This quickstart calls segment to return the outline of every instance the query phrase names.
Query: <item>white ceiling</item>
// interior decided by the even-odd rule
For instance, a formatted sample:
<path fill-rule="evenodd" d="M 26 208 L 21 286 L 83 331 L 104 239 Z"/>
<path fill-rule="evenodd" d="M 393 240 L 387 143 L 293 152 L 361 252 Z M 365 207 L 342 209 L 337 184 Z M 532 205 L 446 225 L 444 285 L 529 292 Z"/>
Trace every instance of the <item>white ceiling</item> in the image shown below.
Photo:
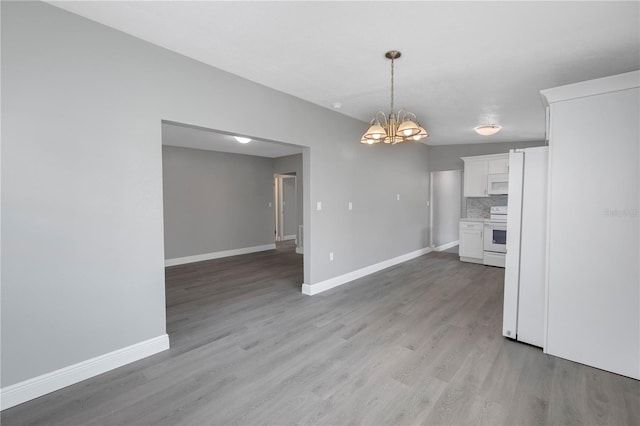
<path fill-rule="evenodd" d="M 383 57 L 386 50 L 399 49 L 403 55 L 395 64 L 396 107 L 403 106 L 415 113 L 431 135 L 425 142 L 431 145 L 485 142 L 543 140 L 545 130 L 545 117 L 539 91 L 547 88 L 640 69 L 640 5 L 639 1 L 473 2 L 384 2 L 372 1 L 341 2 L 155 1 L 121 2 L 83 1 L 75 2 L 51 1 L 57 6 L 237 75 L 328 108 L 335 102 L 342 103 L 341 113 L 368 122 L 377 110 L 389 111 L 390 62 Z M 504 130 L 491 137 L 478 136 L 472 129 L 478 124 L 500 123 Z"/>
<path fill-rule="evenodd" d="M 182 125 L 178 123 L 162 122 L 162 145 L 182 147 L 240 154 L 274 158 L 301 153 L 302 151 L 301 147 L 280 143 L 257 140 L 253 140 L 246 144 L 241 144 L 235 140 L 234 135 L 222 134 L 215 131 L 192 126 Z"/>

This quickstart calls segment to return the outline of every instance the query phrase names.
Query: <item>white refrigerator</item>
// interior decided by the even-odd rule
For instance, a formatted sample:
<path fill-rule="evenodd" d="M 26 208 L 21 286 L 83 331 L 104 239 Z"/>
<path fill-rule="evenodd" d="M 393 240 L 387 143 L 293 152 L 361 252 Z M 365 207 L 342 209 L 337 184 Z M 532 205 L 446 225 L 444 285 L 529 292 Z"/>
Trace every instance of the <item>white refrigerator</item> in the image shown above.
<path fill-rule="evenodd" d="M 510 150 L 509 161 L 508 202 L 503 321 L 503 336 L 543 348 L 545 323 L 545 285 L 546 263 L 547 206 L 548 146 Z"/>

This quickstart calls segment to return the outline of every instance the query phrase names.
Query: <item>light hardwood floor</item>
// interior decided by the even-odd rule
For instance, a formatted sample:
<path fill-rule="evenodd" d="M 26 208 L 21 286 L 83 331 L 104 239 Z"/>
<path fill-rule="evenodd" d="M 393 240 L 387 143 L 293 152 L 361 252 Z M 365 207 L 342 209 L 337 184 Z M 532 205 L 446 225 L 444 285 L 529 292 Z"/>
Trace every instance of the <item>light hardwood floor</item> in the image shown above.
<path fill-rule="evenodd" d="M 501 337 L 503 269 L 459 262 L 453 253 L 432 253 L 312 297 L 301 295 L 302 257 L 293 253 L 291 245 L 283 245 L 278 250 L 167 268 L 167 326 L 172 349 L 2 412 L 2 425 L 144 425 L 305 424 L 343 425 L 350 424 L 485 424 L 490 425 L 583 424 L 640 425 L 640 382 L 544 354 L 539 349 Z"/>

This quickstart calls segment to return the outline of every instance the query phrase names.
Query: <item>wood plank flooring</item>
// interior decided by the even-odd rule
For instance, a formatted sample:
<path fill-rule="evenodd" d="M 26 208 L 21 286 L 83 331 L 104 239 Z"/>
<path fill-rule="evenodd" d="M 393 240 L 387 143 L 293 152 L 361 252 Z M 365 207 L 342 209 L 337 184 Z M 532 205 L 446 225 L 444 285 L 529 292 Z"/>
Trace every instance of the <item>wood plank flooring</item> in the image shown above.
<path fill-rule="evenodd" d="M 167 326 L 172 349 L 2 412 L 2 425 L 188 425 L 311 424 L 334 425 L 361 424 L 535 425 L 540 424 L 575 425 L 595 424 L 640 425 L 640 382 L 544 354 L 539 349 L 501 337 L 503 269 L 459 262 L 455 253 L 432 253 L 312 297 L 301 295 L 302 258 L 286 243 L 276 250 L 167 268 Z"/>

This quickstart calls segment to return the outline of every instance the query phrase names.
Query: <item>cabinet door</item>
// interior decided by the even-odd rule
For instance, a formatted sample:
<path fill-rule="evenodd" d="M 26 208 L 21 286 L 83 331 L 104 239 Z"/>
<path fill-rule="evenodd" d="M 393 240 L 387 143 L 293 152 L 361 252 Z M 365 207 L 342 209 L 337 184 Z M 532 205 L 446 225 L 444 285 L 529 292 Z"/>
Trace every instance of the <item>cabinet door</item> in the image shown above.
<path fill-rule="evenodd" d="M 464 169 L 464 197 L 488 197 L 487 190 L 488 161 L 484 160 L 479 160 L 477 161 L 466 161 Z"/>
<path fill-rule="evenodd" d="M 474 226 L 469 228 L 467 223 L 461 222 L 460 225 L 459 252 L 459 256 L 480 259 L 483 257 L 484 250 L 483 245 L 482 225 L 480 223 L 480 227 Z"/>
<path fill-rule="evenodd" d="M 489 160 L 488 169 L 488 174 L 495 174 L 508 173 L 509 161 L 508 157 L 502 159 L 497 159 Z"/>

